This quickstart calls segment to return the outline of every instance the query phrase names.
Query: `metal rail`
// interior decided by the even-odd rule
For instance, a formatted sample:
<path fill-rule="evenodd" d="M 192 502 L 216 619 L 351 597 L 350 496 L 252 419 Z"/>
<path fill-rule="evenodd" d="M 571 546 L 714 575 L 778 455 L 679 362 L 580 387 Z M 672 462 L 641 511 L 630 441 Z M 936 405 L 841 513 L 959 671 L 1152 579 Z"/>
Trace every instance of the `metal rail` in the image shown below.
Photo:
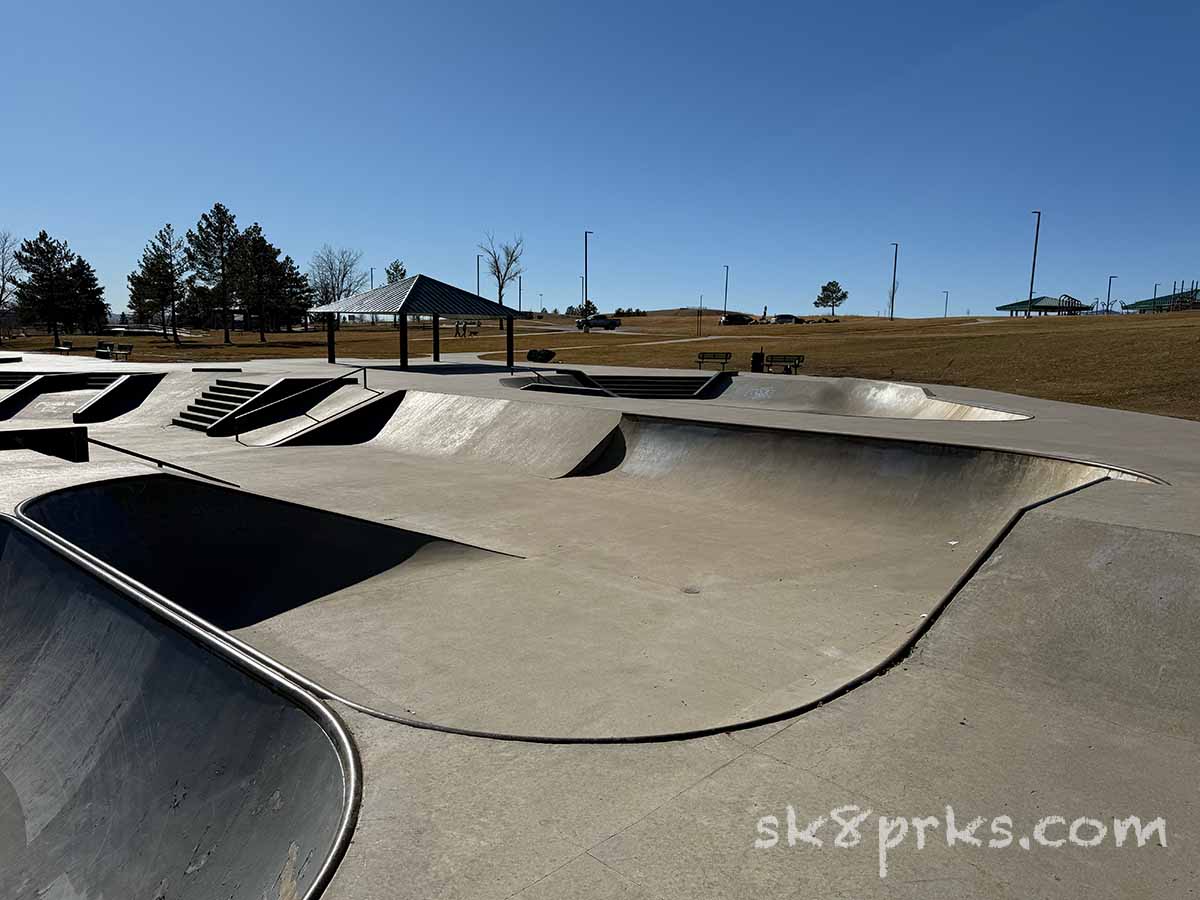
<path fill-rule="evenodd" d="M 235 411 L 232 415 L 233 420 L 239 427 L 235 428 L 234 438 L 240 443 L 240 419 L 243 415 L 256 414 L 282 403 L 292 400 L 301 395 L 336 382 L 343 381 L 362 372 L 362 388 L 379 395 L 384 392 L 367 387 L 367 366 L 361 366 L 346 373 L 341 374 L 301 389 L 264 405 L 243 412 Z M 307 413 L 303 414 L 313 419 Z"/>
<path fill-rule="evenodd" d="M 146 461 L 154 463 L 161 469 L 165 467 L 183 472 L 201 478 L 237 488 L 241 487 L 236 483 L 181 466 L 167 461 L 108 443 L 88 436 L 87 442 Z"/>
<path fill-rule="evenodd" d="M 310 886 L 299 900 L 317 900 L 331 882 L 350 845 L 358 820 L 363 794 L 363 769 L 357 746 L 341 717 L 325 703 L 298 684 L 281 675 L 276 669 L 241 651 L 237 644 L 222 639 L 222 633 L 170 601 L 162 602 L 158 595 L 37 523 L 0 513 L 0 524 L 9 525 L 89 574 L 144 609 L 167 627 L 181 633 L 218 658 L 241 671 L 299 707 L 325 732 L 341 764 L 343 781 L 343 809 L 328 852 L 320 863 Z"/>

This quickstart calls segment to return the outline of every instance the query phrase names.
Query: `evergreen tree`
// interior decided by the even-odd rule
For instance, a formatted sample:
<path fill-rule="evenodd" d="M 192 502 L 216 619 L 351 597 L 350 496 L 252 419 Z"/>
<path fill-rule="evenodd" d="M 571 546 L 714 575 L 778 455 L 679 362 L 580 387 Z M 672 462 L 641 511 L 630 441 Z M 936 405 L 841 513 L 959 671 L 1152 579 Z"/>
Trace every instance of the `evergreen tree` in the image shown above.
<path fill-rule="evenodd" d="M 128 276 L 130 307 L 135 317 L 152 322 L 156 313 L 160 318 L 164 340 L 167 336 L 168 311 L 171 324 L 171 333 L 175 344 L 179 345 L 177 322 L 179 304 L 183 301 L 187 287 L 187 258 L 183 240 L 176 237 L 172 224 L 167 223 L 145 247 L 137 270 Z"/>
<path fill-rule="evenodd" d="M 152 323 L 159 321 L 162 326 L 164 338 L 166 336 L 166 328 L 163 316 L 164 304 L 157 288 L 157 273 L 153 271 L 154 260 L 146 259 L 151 250 L 148 244 L 139 263 L 138 269 L 127 276 L 127 284 L 129 296 L 128 307 L 135 323 Z"/>
<path fill-rule="evenodd" d="M 65 242 L 50 238 L 46 231 L 42 229 L 37 238 L 24 240 L 15 255 L 18 264 L 27 277 L 18 283 L 16 294 L 17 315 L 23 322 L 43 322 L 52 332 L 56 347 L 60 342 L 60 326 L 64 319 L 64 311 L 68 305 L 71 288 L 70 269 L 75 257 Z"/>
<path fill-rule="evenodd" d="M 187 279 L 183 297 L 178 307 L 178 316 L 187 325 L 194 327 L 203 327 L 211 325 L 211 311 L 219 307 L 219 302 L 214 296 L 212 291 L 200 283 L 193 272 Z"/>
<path fill-rule="evenodd" d="M 830 281 L 824 285 L 814 303 L 817 308 L 828 308 L 835 314 L 838 306 L 842 305 L 848 298 L 848 292 L 842 288 L 837 281 Z"/>
<path fill-rule="evenodd" d="M 276 296 L 281 277 L 280 250 L 267 241 L 259 224 L 255 223 L 240 234 L 235 244 L 233 255 L 234 282 L 237 297 L 245 317 L 252 312 L 258 317 L 259 342 L 266 342 L 266 331 L 268 308 Z"/>
<path fill-rule="evenodd" d="M 305 274 L 300 271 L 296 263 L 289 255 L 284 257 L 279 266 L 277 293 L 278 306 L 286 327 L 290 332 L 293 322 L 298 319 L 302 320 L 307 330 L 307 314 L 313 303 L 314 292 Z"/>
<path fill-rule="evenodd" d="M 105 329 L 110 311 L 109 305 L 104 301 L 104 288 L 99 282 L 94 269 L 88 261 L 82 257 L 75 255 L 67 271 L 68 281 L 67 299 L 64 309 L 65 321 L 70 331 L 81 330 L 99 333 Z"/>
<path fill-rule="evenodd" d="M 217 305 L 220 310 L 225 344 L 231 343 L 229 313 L 233 295 L 233 273 L 232 258 L 238 234 L 235 217 L 222 203 L 215 203 L 211 210 L 202 215 L 195 229 L 187 232 L 186 258 L 188 267 L 193 271 L 196 285 L 205 290 L 195 296 Z"/>
<path fill-rule="evenodd" d="M 407 271 L 403 261 L 396 259 L 391 262 L 386 268 L 386 277 L 388 285 L 404 280 L 407 276 Z"/>

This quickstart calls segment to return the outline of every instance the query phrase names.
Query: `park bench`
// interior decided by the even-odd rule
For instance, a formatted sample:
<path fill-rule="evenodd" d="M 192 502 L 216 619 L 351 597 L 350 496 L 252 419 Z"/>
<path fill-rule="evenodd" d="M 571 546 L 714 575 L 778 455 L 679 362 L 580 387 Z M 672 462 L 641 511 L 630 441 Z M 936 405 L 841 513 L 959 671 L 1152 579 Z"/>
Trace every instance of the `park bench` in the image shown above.
<path fill-rule="evenodd" d="M 102 341 L 98 341 L 96 345 L 95 354 L 96 358 L 112 358 L 112 354 L 114 346 L 113 342 Z"/>
<path fill-rule="evenodd" d="M 731 359 L 733 354 L 730 352 L 701 352 L 697 354 L 697 368 L 701 370 L 706 363 L 720 363 L 722 372 Z"/>
<path fill-rule="evenodd" d="M 118 360 L 128 360 L 134 348 L 132 344 L 118 344 L 110 350 L 110 358 Z"/>
<path fill-rule="evenodd" d="M 764 362 L 764 370 L 767 372 L 772 372 L 774 368 L 781 368 L 784 374 L 793 374 L 801 367 L 806 357 L 802 354 L 796 354 L 794 355 L 766 355 Z"/>
<path fill-rule="evenodd" d="M 65 340 L 59 342 L 59 344 L 54 347 L 53 350 L 61 354 L 70 355 L 73 348 L 73 342 Z"/>

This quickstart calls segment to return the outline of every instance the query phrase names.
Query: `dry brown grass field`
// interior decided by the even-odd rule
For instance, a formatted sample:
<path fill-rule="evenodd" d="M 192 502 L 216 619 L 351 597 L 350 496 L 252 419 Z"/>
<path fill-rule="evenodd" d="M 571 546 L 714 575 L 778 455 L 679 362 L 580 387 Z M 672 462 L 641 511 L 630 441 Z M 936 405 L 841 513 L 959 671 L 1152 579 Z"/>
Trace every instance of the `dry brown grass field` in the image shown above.
<path fill-rule="evenodd" d="M 254 359 L 312 358 L 325 356 L 326 338 L 324 330 L 268 333 L 266 343 L 260 343 L 256 332 L 231 332 L 232 345 L 223 344 L 221 331 L 214 331 L 182 337 L 178 347 L 160 335 L 138 335 L 118 338 L 85 334 L 62 335 L 64 339 L 73 341 L 73 354 L 93 356 L 98 339 L 133 344 L 132 362 L 181 362 L 242 361 Z M 338 358 L 395 359 L 399 356 L 398 330 L 390 325 L 344 325 L 338 330 L 336 338 Z M 453 323 L 442 325 L 441 348 L 444 353 L 504 351 L 505 335 L 494 320 L 471 328 L 479 334 L 465 338 L 455 338 Z M 519 322 L 515 330 L 515 345 L 519 353 L 534 346 L 594 343 L 595 338 L 575 331 L 564 332 Z M 4 340 L 0 350 L 10 352 L 52 352 L 53 340 L 48 334 Z M 432 332 L 412 324 L 409 331 L 410 354 L 414 356 L 428 356 L 432 350 Z"/>
<path fill-rule="evenodd" d="M 751 352 L 762 348 L 768 353 L 804 353 L 806 374 L 861 377 L 976 387 L 1045 398 L 1200 420 L 1200 312 L 1153 315 L 1009 318 L 888 319 L 847 317 L 836 323 L 800 325 L 719 327 L 706 318 L 703 340 L 657 344 L 641 342 L 696 335 L 695 316 L 655 316 L 627 320 L 627 328 L 651 332 L 637 340 L 559 350 L 555 363 L 694 368 L 698 351 L 730 351 L 734 368 L 749 369 Z"/>
<path fill-rule="evenodd" d="M 556 363 L 678 368 L 694 368 L 698 351 L 732 351 L 734 369 L 748 370 L 751 351 L 806 354 L 805 373 L 960 385 L 1200 420 L 1200 313 L 1083 317 L 886 319 L 847 316 L 835 323 L 718 327 L 716 313 L 706 314 L 700 338 L 694 310 L 625 318 L 622 328 L 612 333 L 551 330 L 571 323 L 564 316 L 517 324 L 515 342 L 519 357 L 532 346 L 556 349 Z M 222 345 L 220 332 L 185 339 L 179 348 L 160 337 L 133 337 L 133 361 L 224 361 L 325 356 L 323 331 L 269 334 L 267 344 L 258 343 L 257 334 L 233 332 L 233 346 Z M 398 332 L 390 326 L 345 325 L 337 332 L 338 355 L 350 359 L 397 358 Z M 441 340 L 443 353 L 471 352 L 502 359 L 505 335 L 493 323 L 484 322 L 475 337 L 453 338 L 453 324 L 443 328 Z M 53 344 L 49 337 L 41 336 L 4 341 L 3 351 L 45 351 Z M 413 357 L 430 355 L 432 339 L 429 329 L 410 327 L 410 347 Z M 92 355 L 96 336 L 74 335 L 75 352 Z"/>

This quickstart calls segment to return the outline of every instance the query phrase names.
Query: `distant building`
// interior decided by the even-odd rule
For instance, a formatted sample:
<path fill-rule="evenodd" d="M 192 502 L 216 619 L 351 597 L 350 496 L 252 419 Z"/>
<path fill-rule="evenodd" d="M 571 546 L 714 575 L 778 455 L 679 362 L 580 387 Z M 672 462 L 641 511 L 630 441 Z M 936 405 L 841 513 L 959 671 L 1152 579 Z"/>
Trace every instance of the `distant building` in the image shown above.
<path fill-rule="evenodd" d="M 1091 310 L 1092 306 L 1066 294 L 1059 297 L 1043 296 L 1036 297 L 1031 300 L 1022 300 L 996 307 L 996 311 L 1008 311 L 1011 317 L 1025 315 L 1027 311 L 1032 315 L 1076 315 Z"/>

